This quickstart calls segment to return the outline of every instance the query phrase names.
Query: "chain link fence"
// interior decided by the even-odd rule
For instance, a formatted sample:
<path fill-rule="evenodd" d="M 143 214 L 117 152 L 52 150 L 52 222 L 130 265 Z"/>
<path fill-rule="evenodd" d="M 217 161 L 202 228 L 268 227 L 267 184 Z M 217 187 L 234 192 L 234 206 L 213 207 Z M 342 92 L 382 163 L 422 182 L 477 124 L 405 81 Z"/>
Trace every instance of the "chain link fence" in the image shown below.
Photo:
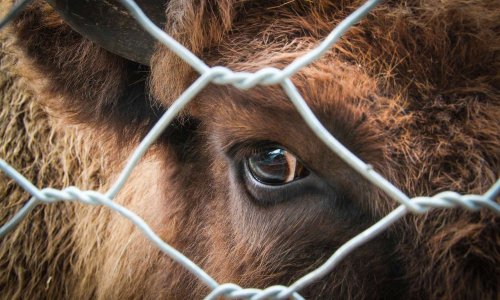
<path fill-rule="evenodd" d="M 200 59 L 154 24 L 132 0 L 120 0 L 121 3 L 148 33 L 175 53 L 200 74 L 197 80 L 179 96 L 159 120 L 134 151 L 116 181 L 105 194 L 94 191 L 84 191 L 72 186 L 59 190 L 48 187 L 41 189 L 35 186 L 5 161 L 0 158 L 0 169 L 13 179 L 33 197 L 6 223 L 0 227 L 0 237 L 4 236 L 26 218 L 31 210 L 41 204 L 49 204 L 61 201 L 77 201 L 84 204 L 105 206 L 115 211 L 132 222 L 147 238 L 172 259 L 180 264 L 210 288 L 212 292 L 204 299 L 215 299 L 222 296 L 230 299 L 245 298 L 257 300 L 266 298 L 281 299 L 288 298 L 301 299 L 300 290 L 332 272 L 342 259 L 358 247 L 372 239 L 408 213 L 421 214 L 435 208 L 460 208 L 475 211 L 485 207 L 500 216 L 500 205 L 493 200 L 500 194 L 500 179 L 487 191 L 482 195 L 463 195 L 450 191 L 443 192 L 433 196 L 411 198 L 393 185 L 369 165 L 363 162 L 345 147 L 319 122 L 289 78 L 320 57 L 353 25 L 369 13 L 382 0 L 369 0 L 341 22 L 318 46 L 283 69 L 263 68 L 254 73 L 236 72 L 221 66 L 209 67 Z M 337 250 L 319 267 L 288 286 L 276 285 L 263 289 L 247 288 L 231 283 L 219 283 L 192 261 L 160 238 L 138 215 L 112 200 L 124 185 L 139 160 L 181 110 L 206 86 L 211 83 L 222 85 L 231 85 L 239 89 L 245 90 L 260 85 L 280 85 L 307 124 L 320 140 L 346 163 L 401 205 L 376 223 L 347 242 Z M 0 23 L 0 29 L 20 11 L 29 1 L 19 2 Z"/>

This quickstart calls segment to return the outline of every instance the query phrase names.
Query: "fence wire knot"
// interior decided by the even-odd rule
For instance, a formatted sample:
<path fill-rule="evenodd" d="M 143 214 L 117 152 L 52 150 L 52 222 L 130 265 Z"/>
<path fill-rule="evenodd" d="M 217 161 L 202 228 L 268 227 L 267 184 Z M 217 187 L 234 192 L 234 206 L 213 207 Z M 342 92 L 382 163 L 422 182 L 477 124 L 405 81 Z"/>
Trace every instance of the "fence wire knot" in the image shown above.
<path fill-rule="evenodd" d="M 432 197 L 416 197 L 411 200 L 418 203 L 422 208 L 423 210 L 427 211 L 433 208 L 451 208 L 460 207 L 472 211 L 476 211 L 482 208 L 486 208 L 499 215 L 500 215 L 500 205 L 493 200 L 497 197 L 500 192 L 500 188 L 498 182 L 484 195 L 462 195 L 458 193 L 450 191 L 441 192 Z"/>
<path fill-rule="evenodd" d="M 226 283 L 220 285 L 209 294 L 204 300 L 214 300 L 222 296 L 228 299 L 247 299 L 252 300 L 275 299 L 285 299 L 290 297 L 296 300 L 302 300 L 304 299 L 301 295 L 296 292 L 290 292 L 290 288 L 285 286 L 279 285 L 271 286 L 265 289 L 261 290 L 262 289 L 248 288 L 245 289 L 240 286 L 236 284 L 230 283 Z"/>
<path fill-rule="evenodd" d="M 280 83 L 284 79 L 282 71 L 276 68 L 270 67 L 263 68 L 258 71 L 254 73 L 248 72 L 235 72 L 225 67 L 219 66 L 211 68 L 210 72 L 214 72 L 216 74 L 213 82 L 220 85 L 232 85 L 239 89 L 245 90 L 249 89 L 258 85 L 274 85 Z"/>

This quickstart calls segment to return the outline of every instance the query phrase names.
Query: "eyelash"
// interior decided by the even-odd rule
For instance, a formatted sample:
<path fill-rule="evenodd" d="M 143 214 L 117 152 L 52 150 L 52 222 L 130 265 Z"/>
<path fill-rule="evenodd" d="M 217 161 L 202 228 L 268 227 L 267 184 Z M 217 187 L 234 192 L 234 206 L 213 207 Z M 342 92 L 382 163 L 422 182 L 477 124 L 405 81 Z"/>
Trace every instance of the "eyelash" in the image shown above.
<path fill-rule="evenodd" d="M 324 191 L 323 187 L 321 183 L 322 180 L 311 172 L 305 164 L 304 165 L 298 156 L 297 158 L 304 167 L 308 169 L 308 176 L 299 180 L 295 180 L 284 185 L 269 185 L 260 182 L 252 176 L 248 168 L 247 161 L 252 155 L 256 155 L 272 148 L 280 148 L 288 151 L 286 147 L 271 141 L 250 141 L 234 145 L 226 152 L 233 166 L 233 173 L 237 180 L 238 185 L 244 190 L 253 203 L 261 206 L 265 206 L 288 202 L 299 198 L 303 195 L 323 195 Z"/>
<path fill-rule="evenodd" d="M 253 177 L 247 165 L 247 158 L 251 156 L 273 147 L 281 148 L 288 151 L 286 147 L 271 141 L 249 141 L 234 145 L 227 151 L 227 155 L 232 166 L 232 176 L 235 180 L 236 187 L 246 194 L 252 204 L 264 207 L 281 204 L 292 203 L 303 200 L 308 200 L 319 201 L 333 205 L 343 197 L 341 192 L 333 182 L 324 179 L 319 176 L 310 168 L 297 156 L 298 159 L 308 171 L 308 175 L 300 179 L 281 185 L 268 185 L 261 183 Z"/>
<path fill-rule="evenodd" d="M 237 162 L 244 161 L 247 157 L 258 154 L 266 149 L 276 147 L 282 148 L 288 151 L 286 147 L 275 142 L 269 141 L 249 141 L 244 143 L 239 143 L 231 146 L 227 152 L 227 155 L 233 160 Z"/>

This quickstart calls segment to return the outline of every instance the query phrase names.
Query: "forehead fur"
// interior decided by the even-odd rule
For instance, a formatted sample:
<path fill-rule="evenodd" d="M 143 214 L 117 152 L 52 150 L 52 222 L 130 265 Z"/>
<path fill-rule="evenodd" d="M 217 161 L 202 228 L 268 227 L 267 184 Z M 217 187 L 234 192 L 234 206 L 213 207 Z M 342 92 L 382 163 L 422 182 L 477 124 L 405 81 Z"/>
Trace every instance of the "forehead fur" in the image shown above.
<path fill-rule="evenodd" d="M 330 153 L 326 146 L 315 137 L 280 86 L 257 87 L 243 92 L 231 87 L 211 86 L 192 104 L 191 113 L 208 124 L 220 141 L 220 147 L 226 150 L 236 143 L 264 140 L 277 142 L 296 150 L 312 161 L 316 156 L 327 157 L 319 153 Z M 292 79 L 307 103 L 326 128 L 350 149 L 365 158 L 369 159 L 380 154 L 380 147 L 375 144 L 379 134 L 376 126 L 371 126 L 370 111 L 371 105 L 378 97 L 376 87 L 369 78 L 338 61 L 338 63 L 314 65 L 303 70 Z M 238 65 L 233 68 L 246 70 L 244 66 Z"/>

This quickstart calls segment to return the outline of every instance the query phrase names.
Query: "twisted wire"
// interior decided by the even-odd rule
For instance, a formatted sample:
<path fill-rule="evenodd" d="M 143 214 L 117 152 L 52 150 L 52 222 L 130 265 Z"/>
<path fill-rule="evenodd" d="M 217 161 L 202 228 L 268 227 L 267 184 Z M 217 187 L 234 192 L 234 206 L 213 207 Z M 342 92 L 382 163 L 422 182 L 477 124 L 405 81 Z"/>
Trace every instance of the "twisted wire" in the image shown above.
<path fill-rule="evenodd" d="M 0 30 L 4 27 L 11 21 L 19 15 L 25 7 L 33 1 L 34 0 L 24 0 L 20 1 L 15 1 L 14 6 L 0 21 Z"/>

